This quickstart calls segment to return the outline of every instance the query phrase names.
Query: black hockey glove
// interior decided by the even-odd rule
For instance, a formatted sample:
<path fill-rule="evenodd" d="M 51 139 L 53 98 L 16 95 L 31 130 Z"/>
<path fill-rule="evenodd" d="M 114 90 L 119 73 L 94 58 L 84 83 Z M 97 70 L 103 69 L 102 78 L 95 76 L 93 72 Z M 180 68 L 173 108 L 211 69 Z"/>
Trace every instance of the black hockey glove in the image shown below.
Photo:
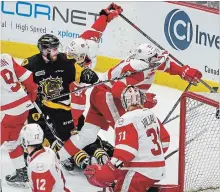
<path fill-rule="evenodd" d="M 83 70 L 81 74 L 80 81 L 80 83 L 92 84 L 96 83 L 99 79 L 98 75 L 93 71 L 91 69 L 87 68 Z"/>

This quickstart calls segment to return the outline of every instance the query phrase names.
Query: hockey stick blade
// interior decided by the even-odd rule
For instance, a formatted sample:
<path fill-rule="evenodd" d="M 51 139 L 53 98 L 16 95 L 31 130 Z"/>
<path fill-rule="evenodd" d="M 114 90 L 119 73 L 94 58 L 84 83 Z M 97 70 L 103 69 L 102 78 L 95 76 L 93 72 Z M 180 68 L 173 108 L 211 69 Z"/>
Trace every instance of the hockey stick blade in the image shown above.
<path fill-rule="evenodd" d="M 122 18 L 127 22 L 134 28 L 138 31 L 145 37 L 159 48 L 159 49 L 164 50 L 165 50 L 164 48 L 149 36 L 138 27 L 136 25 L 123 15 L 121 14 L 119 14 L 121 18 Z M 201 83 L 211 91 L 214 93 L 217 92 L 214 89 L 201 79 L 200 78 L 200 83 Z M 171 54 L 169 54 L 170 59 L 171 58 L 180 65 L 183 66 L 185 65 Z"/>

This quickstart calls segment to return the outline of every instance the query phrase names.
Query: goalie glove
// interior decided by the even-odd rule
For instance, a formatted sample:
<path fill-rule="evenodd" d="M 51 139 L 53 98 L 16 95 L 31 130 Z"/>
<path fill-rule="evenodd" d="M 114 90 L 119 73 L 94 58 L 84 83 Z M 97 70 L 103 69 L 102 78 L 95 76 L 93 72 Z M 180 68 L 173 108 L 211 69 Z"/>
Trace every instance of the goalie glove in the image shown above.
<path fill-rule="evenodd" d="M 90 157 L 85 151 L 81 150 L 79 152 L 74 155 L 74 159 L 75 163 L 80 169 L 85 169 L 89 164 L 90 166 Z"/>
<path fill-rule="evenodd" d="M 92 185 L 99 187 L 104 188 L 112 186 L 113 183 L 116 178 L 116 173 L 117 171 L 113 164 L 112 165 L 111 161 L 108 161 L 107 164 L 103 165 L 94 164 L 89 166 L 84 170 L 84 174 L 87 178 L 88 182 Z"/>

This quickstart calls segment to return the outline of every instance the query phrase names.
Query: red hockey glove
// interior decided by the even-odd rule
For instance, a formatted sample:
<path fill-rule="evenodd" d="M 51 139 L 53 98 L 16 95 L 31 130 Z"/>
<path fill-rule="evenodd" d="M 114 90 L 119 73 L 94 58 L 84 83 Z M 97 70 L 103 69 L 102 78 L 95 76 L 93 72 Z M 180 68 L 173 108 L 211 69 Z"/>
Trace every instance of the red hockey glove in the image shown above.
<path fill-rule="evenodd" d="M 114 3 L 111 3 L 108 8 L 109 9 L 115 10 L 122 9 L 121 6 L 118 5 Z"/>
<path fill-rule="evenodd" d="M 145 96 L 146 96 L 146 100 L 144 104 L 144 107 L 150 109 L 154 107 L 155 105 L 156 107 L 157 101 L 156 97 L 155 99 L 156 95 L 157 94 L 150 93 L 146 93 Z"/>
<path fill-rule="evenodd" d="M 122 13 L 123 9 L 119 6 L 117 6 L 117 5 L 113 3 L 106 8 L 107 9 L 102 9 L 100 13 L 100 17 L 102 15 L 106 15 L 107 17 L 107 22 L 110 22 L 111 21 L 118 16 L 118 15 Z"/>
<path fill-rule="evenodd" d="M 84 170 L 84 174 L 87 178 L 88 182 L 92 185 L 99 187 L 105 188 L 111 186 L 113 183 L 116 177 L 116 173 L 115 175 L 116 169 L 113 164 L 109 160 L 105 165 L 101 165 L 95 164 L 89 166 Z"/>
<path fill-rule="evenodd" d="M 185 66 L 183 66 L 181 72 L 180 77 L 181 75 L 182 79 L 187 80 L 185 81 L 191 82 L 195 85 L 197 85 L 197 84 L 200 80 L 202 77 L 202 73 L 196 69 L 192 68 L 191 68 L 187 65 Z"/>

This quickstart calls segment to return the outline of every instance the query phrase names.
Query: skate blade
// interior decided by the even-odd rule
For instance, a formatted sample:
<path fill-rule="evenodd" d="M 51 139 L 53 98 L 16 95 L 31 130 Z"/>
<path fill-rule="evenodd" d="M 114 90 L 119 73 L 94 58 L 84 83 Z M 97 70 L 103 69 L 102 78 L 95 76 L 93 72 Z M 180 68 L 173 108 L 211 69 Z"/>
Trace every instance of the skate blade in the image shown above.
<path fill-rule="evenodd" d="M 12 183 L 7 181 L 7 183 L 9 186 L 21 188 L 30 188 L 30 186 L 29 182 L 14 182 Z"/>

